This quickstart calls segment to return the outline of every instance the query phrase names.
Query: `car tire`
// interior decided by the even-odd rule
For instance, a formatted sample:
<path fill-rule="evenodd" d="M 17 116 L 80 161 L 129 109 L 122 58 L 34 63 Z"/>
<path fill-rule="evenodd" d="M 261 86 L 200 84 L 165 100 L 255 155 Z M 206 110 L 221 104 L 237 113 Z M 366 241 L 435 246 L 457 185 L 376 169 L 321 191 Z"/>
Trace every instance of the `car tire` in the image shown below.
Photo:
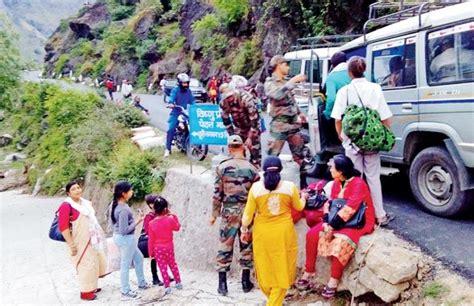
<path fill-rule="evenodd" d="M 453 160 L 447 150 L 443 147 L 430 147 L 423 150 L 417 154 L 410 167 L 409 174 L 410 185 L 414 196 L 419 204 L 427 211 L 435 215 L 443 217 L 453 217 L 465 211 L 472 200 L 473 193 L 469 190 L 461 191 L 457 168 Z"/>

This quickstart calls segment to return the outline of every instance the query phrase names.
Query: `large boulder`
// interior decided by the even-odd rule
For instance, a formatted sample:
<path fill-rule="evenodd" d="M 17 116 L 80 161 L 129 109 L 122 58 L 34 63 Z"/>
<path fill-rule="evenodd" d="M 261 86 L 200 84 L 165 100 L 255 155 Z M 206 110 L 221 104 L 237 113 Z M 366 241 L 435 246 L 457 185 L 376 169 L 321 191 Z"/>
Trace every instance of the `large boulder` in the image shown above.
<path fill-rule="evenodd" d="M 155 11 L 151 10 L 143 10 L 145 11 L 141 12 L 136 21 L 134 22 L 133 29 L 138 39 L 142 40 L 147 39 L 150 32 L 156 21 L 157 17 Z"/>
<path fill-rule="evenodd" d="M 196 51 L 201 48 L 197 43 L 195 38 L 193 34 L 192 27 L 193 23 L 208 14 L 214 11 L 212 6 L 203 2 L 199 1 L 190 0 L 186 0 L 184 4 L 182 5 L 179 16 L 179 26 L 182 33 L 186 37 L 185 48 Z"/>
<path fill-rule="evenodd" d="M 187 72 L 188 68 L 185 62 L 183 54 L 179 53 L 174 53 L 176 54 L 171 54 L 154 64 L 149 67 L 149 68 L 153 75 L 153 79 L 158 79 L 158 75 L 176 75 L 181 72 Z"/>
<path fill-rule="evenodd" d="M 88 8 L 77 18 L 70 21 L 69 26 L 71 30 L 75 33 L 78 38 L 94 39 L 94 35 L 92 31 L 94 29 L 99 25 L 105 22 L 110 22 L 111 15 L 110 14 L 107 7 L 107 4 L 103 2 L 98 2 Z"/>

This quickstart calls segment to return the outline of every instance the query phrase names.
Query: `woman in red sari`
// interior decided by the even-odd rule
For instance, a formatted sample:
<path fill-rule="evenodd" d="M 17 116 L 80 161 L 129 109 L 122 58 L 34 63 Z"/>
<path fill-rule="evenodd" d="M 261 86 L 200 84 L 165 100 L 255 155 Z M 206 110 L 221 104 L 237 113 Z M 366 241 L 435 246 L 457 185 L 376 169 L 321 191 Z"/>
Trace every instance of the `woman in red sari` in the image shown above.
<path fill-rule="evenodd" d="M 328 223 L 329 201 L 325 205 L 325 214 L 323 218 L 324 222 L 315 226 L 308 231 L 306 238 L 306 263 L 305 272 L 302 278 L 298 281 L 297 286 L 300 287 L 309 286 L 309 279 L 315 276 L 316 255 L 323 256 L 331 258 L 331 278 L 321 294 L 328 299 L 334 296 L 340 279 L 344 269 L 350 260 L 357 247 L 360 237 L 373 231 L 375 223 L 375 216 L 373 204 L 367 184 L 360 176 L 360 172 L 355 169 L 352 160 L 343 155 L 337 155 L 329 162 L 331 175 L 334 181 L 331 191 L 330 199 L 342 198 L 346 200 L 346 205 L 340 209 L 336 217 Z M 359 209 L 364 202 L 367 206 L 365 213 L 365 225 L 361 228 L 345 228 L 344 225 Z"/>

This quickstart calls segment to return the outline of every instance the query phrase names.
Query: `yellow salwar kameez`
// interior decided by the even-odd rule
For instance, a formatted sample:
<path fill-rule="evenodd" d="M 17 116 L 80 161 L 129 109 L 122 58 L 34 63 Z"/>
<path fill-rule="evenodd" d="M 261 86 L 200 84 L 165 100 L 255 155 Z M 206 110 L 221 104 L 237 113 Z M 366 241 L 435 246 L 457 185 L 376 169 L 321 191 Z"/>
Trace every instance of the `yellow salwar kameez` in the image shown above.
<path fill-rule="evenodd" d="M 250 189 L 242 220 L 242 225 L 247 227 L 253 222 L 252 236 L 254 260 L 257 280 L 262 291 L 268 298 L 267 305 L 282 305 L 287 291 L 294 283 L 296 275 L 296 265 L 298 249 L 297 236 L 291 216 L 291 208 L 300 211 L 304 209 L 305 201 L 300 199 L 298 189 L 294 183 L 287 181 L 281 181 L 276 189 L 271 192 L 265 188 L 263 182 L 256 182 Z"/>

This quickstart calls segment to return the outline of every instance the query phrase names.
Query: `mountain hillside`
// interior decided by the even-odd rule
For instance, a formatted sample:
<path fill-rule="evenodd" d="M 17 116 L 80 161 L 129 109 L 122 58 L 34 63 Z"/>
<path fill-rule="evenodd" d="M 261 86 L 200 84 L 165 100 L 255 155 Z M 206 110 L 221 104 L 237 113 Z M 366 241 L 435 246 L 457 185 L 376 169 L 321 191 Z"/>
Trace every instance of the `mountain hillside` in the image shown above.
<path fill-rule="evenodd" d="M 33 60 L 41 64 L 45 53 L 44 45 L 48 38 L 60 24 L 61 19 L 65 19 L 72 15 L 75 15 L 84 5 L 84 0 L 0 0 L 0 12 L 5 13 L 13 25 L 13 29 L 19 34 L 19 39 L 21 54 L 25 60 Z"/>
<path fill-rule="evenodd" d="M 274 54 L 287 52 L 298 38 L 315 35 L 359 32 L 367 17 L 369 4 L 375 1 L 365 0 L 342 1 L 276 0 L 143 0 L 98 0 L 94 5 L 81 11 L 79 15 L 60 25 L 46 43 L 45 71 L 50 75 L 66 74 L 70 73 L 92 77 L 103 77 L 107 72 L 120 80 L 125 78 L 133 81 L 140 87 L 145 87 L 166 75 L 174 76 L 179 72 L 188 72 L 194 77 L 206 81 L 213 75 L 238 74 L 262 80 L 266 70 L 266 65 Z"/>

